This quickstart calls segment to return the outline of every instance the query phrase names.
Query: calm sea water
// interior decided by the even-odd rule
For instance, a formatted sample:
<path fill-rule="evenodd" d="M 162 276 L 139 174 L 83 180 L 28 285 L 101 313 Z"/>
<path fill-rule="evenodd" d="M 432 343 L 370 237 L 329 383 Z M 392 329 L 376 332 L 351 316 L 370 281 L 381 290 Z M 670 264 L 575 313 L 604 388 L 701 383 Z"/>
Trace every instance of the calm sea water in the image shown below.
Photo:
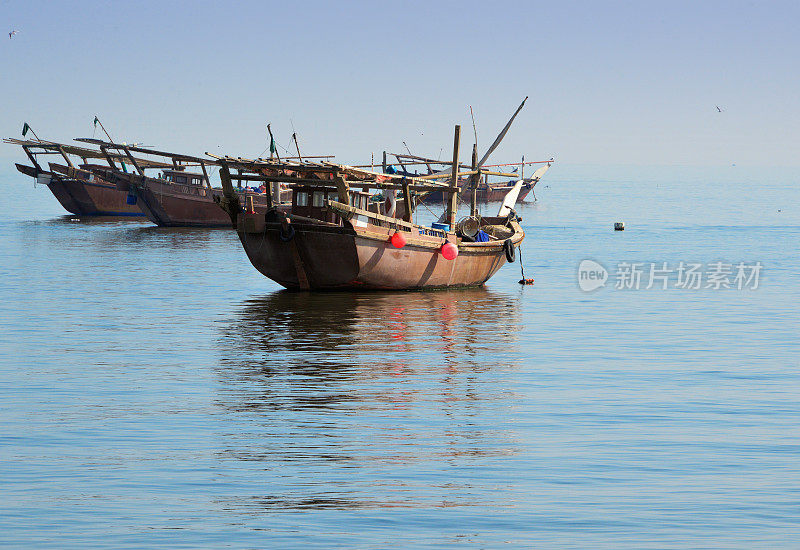
<path fill-rule="evenodd" d="M 797 548 L 800 535 L 800 252 L 800 194 L 797 175 L 789 171 L 624 168 L 599 170 L 555 165 L 537 192 L 539 202 L 520 207 L 527 233 L 523 254 L 526 276 L 536 279 L 534 287 L 518 286 L 519 262 L 505 267 L 484 289 L 403 293 L 304 294 L 283 292 L 251 267 L 231 230 L 160 229 L 142 221 L 76 220 L 66 216 L 47 190 L 5 169 L 0 178 L 0 450 L 0 545 L 21 548 L 383 548 L 387 547 L 688 548 Z M 758 289 L 643 289 L 615 290 L 613 274 L 620 262 L 676 263 L 762 263 Z M 588 258 L 612 272 L 606 287 L 587 294 L 577 287 L 577 265 Z M 626 232 L 612 232 L 613 221 L 626 221 Z"/>

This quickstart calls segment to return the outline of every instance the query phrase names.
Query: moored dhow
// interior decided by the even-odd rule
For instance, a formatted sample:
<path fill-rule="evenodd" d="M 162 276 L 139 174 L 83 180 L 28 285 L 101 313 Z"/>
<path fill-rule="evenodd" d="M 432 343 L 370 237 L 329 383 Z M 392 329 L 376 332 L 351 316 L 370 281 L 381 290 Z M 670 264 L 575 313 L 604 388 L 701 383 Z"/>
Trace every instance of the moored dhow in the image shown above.
<path fill-rule="evenodd" d="M 17 169 L 22 173 L 33 178 L 39 183 L 47 186 L 65 210 L 78 216 L 129 216 L 140 217 L 145 215 L 126 192 L 119 189 L 112 183 L 96 175 L 92 170 L 103 169 L 105 165 L 88 162 L 92 160 L 102 160 L 112 163 L 124 161 L 118 156 L 112 156 L 98 150 L 50 141 L 7 138 L 3 142 L 21 146 L 33 165 L 16 164 Z M 43 155 L 59 155 L 65 164 L 49 162 L 46 169 L 38 159 Z M 142 164 L 149 167 L 154 167 L 152 163 L 139 159 Z M 167 165 L 156 163 L 155 167 Z"/>
<path fill-rule="evenodd" d="M 210 169 L 216 167 L 216 162 L 210 159 L 93 139 L 80 139 L 84 141 L 98 145 L 103 152 L 122 151 L 121 155 L 129 159 L 135 171 L 127 172 L 112 167 L 96 167 L 92 169 L 95 174 L 135 197 L 138 205 L 150 221 L 160 226 L 213 227 L 230 227 L 230 217 L 218 207 L 217 202 L 223 193 L 221 188 L 211 186 Z M 272 204 L 263 189 L 252 189 L 246 186 L 239 185 L 235 191 L 243 204 L 248 200 L 252 203 L 254 210 L 263 214 Z M 148 173 L 133 155 L 133 153 L 170 159 L 157 174 Z M 291 190 L 283 189 L 276 193 L 276 204 L 290 200 Z M 187 168 L 199 170 L 191 173 Z"/>
<path fill-rule="evenodd" d="M 489 177 L 500 172 L 487 172 L 480 178 L 475 187 L 476 200 L 481 203 L 498 202 L 503 201 L 507 194 L 514 186 L 517 180 L 522 180 L 523 184 L 516 202 L 523 202 L 529 193 L 533 192 L 536 185 L 554 162 L 554 158 L 544 161 L 525 161 L 523 156 L 521 163 L 515 163 L 483 165 L 484 168 L 505 169 L 513 167 L 516 172 L 514 180 L 494 181 L 489 181 Z M 384 173 L 412 176 L 428 175 L 436 172 L 435 168 L 448 163 L 442 161 L 410 154 L 388 153 L 396 158 L 396 162 L 387 162 L 387 153 L 384 151 L 383 168 Z M 444 199 L 444 194 L 438 190 L 419 196 L 419 200 L 428 203 L 441 203 Z M 467 186 L 471 183 L 469 178 L 460 178 L 459 183 L 462 193 L 467 191 Z M 525 178 L 525 166 L 540 165 L 529 177 Z M 423 167 L 423 173 L 419 173 L 417 167 Z"/>
<path fill-rule="evenodd" d="M 475 286 L 484 284 L 507 261 L 512 261 L 525 235 L 513 211 L 494 217 L 477 217 L 473 199 L 470 215 L 456 224 L 459 190 L 458 177 L 469 176 L 475 182 L 482 172 L 473 155 L 473 170 L 459 171 L 458 155 L 461 126 L 456 126 L 452 167 L 449 174 L 438 174 L 421 178 L 380 173 L 342 164 L 301 162 L 283 166 L 276 162 L 246 161 L 231 157 L 217 157 L 224 194 L 219 203 L 230 217 L 250 261 L 262 274 L 288 289 L 301 290 L 374 289 L 416 289 Z M 250 202 L 242 205 L 233 185 L 233 177 L 265 182 L 268 191 L 275 182 L 287 183 L 294 191 L 289 211 L 271 208 L 264 214 L 255 211 Z M 447 222 L 428 227 L 413 223 L 413 192 L 445 191 L 448 195 Z M 370 203 L 370 189 L 404 193 L 405 208 L 397 209 L 393 203 Z"/>

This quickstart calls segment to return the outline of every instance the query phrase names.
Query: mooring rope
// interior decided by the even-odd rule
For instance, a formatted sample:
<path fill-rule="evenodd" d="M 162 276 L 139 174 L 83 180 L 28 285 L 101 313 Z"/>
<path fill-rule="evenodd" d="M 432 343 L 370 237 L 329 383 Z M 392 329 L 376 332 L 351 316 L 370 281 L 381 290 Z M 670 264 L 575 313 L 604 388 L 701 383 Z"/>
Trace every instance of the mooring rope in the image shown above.
<path fill-rule="evenodd" d="M 525 285 L 534 285 L 534 279 L 532 278 L 529 279 L 525 278 L 524 271 L 523 259 L 522 250 L 522 245 L 521 242 L 518 248 L 520 257 L 521 279 L 518 284 Z"/>

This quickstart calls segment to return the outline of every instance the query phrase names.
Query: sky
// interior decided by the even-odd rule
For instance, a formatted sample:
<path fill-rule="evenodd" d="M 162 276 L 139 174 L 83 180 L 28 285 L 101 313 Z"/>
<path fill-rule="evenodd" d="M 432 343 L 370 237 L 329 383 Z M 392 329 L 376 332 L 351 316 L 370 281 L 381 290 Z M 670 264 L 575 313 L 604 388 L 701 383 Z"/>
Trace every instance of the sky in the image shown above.
<path fill-rule="evenodd" d="M 473 138 L 469 107 L 474 109 L 480 151 L 484 151 L 525 96 L 528 101 L 492 162 L 555 158 L 559 163 L 605 165 L 800 166 L 800 70 L 799 2 L 500 2 L 173 2 L 43 2 L 0 0 L 0 116 L 1 137 L 17 137 L 27 121 L 41 138 L 62 141 L 91 135 L 96 114 L 116 141 L 137 142 L 177 152 L 258 156 L 267 148 L 266 124 L 270 122 L 280 145 L 287 147 L 294 128 L 304 154 L 333 154 L 343 162 L 368 162 L 384 150 L 404 152 L 404 141 L 413 153 L 451 159 L 454 124 L 462 124 L 462 157 L 469 155 Z M 0 144 L 0 159 L 24 158 L 18 148 Z"/>

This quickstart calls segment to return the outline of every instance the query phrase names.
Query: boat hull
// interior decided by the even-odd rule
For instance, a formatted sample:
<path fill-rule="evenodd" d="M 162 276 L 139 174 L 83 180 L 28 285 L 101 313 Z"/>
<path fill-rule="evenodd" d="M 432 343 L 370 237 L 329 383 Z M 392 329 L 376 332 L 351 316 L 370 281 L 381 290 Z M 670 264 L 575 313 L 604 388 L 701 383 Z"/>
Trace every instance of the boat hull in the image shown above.
<path fill-rule="evenodd" d="M 74 214 L 85 216 L 112 216 L 141 217 L 145 215 L 136 204 L 128 204 L 127 193 L 117 189 L 115 185 L 104 180 L 87 171 L 51 163 L 52 177 L 48 187 L 65 209 Z"/>
<path fill-rule="evenodd" d="M 460 254 L 453 260 L 446 260 L 441 253 L 443 239 L 425 238 L 409 235 L 406 246 L 398 250 L 389 243 L 391 231 L 386 228 L 373 228 L 368 232 L 356 231 L 347 221 L 343 226 L 292 223 L 293 231 L 289 231 L 279 223 L 266 223 L 263 216 L 244 214 L 238 218 L 237 232 L 250 261 L 262 274 L 288 289 L 303 290 L 387 289 L 401 290 L 476 286 L 483 285 L 506 261 L 502 240 L 491 243 L 472 243 L 468 246 L 460 246 Z"/>
<path fill-rule="evenodd" d="M 79 205 L 65 188 L 62 180 L 55 175 L 49 172 L 42 172 L 33 167 L 20 164 L 16 164 L 18 171 L 27 176 L 34 178 L 38 184 L 46 185 L 51 192 L 64 209 L 73 214 L 81 214 L 81 210 Z"/>
<path fill-rule="evenodd" d="M 149 220 L 161 226 L 172 227 L 178 226 L 199 227 L 230 227 L 231 222 L 227 213 L 215 203 L 213 197 L 222 195 L 222 191 L 205 188 L 197 188 L 196 193 L 178 192 L 166 185 L 156 184 L 144 187 L 133 186 L 132 190 Z"/>
<path fill-rule="evenodd" d="M 138 206 L 150 221 L 160 226 L 171 227 L 203 227 L 216 228 L 231 227 L 230 217 L 215 200 L 224 196 L 221 189 L 202 186 L 167 183 L 155 178 L 143 177 L 139 175 L 118 172 L 106 169 L 99 173 L 120 189 L 126 189 L 128 193 L 135 196 Z M 262 194 L 250 193 L 246 197 L 253 197 L 253 204 L 255 211 L 263 216 L 267 209 L 266 196 Z M 245 193 L 240 193 L 240 200 L 242 204 L 246 203 Z"/>

